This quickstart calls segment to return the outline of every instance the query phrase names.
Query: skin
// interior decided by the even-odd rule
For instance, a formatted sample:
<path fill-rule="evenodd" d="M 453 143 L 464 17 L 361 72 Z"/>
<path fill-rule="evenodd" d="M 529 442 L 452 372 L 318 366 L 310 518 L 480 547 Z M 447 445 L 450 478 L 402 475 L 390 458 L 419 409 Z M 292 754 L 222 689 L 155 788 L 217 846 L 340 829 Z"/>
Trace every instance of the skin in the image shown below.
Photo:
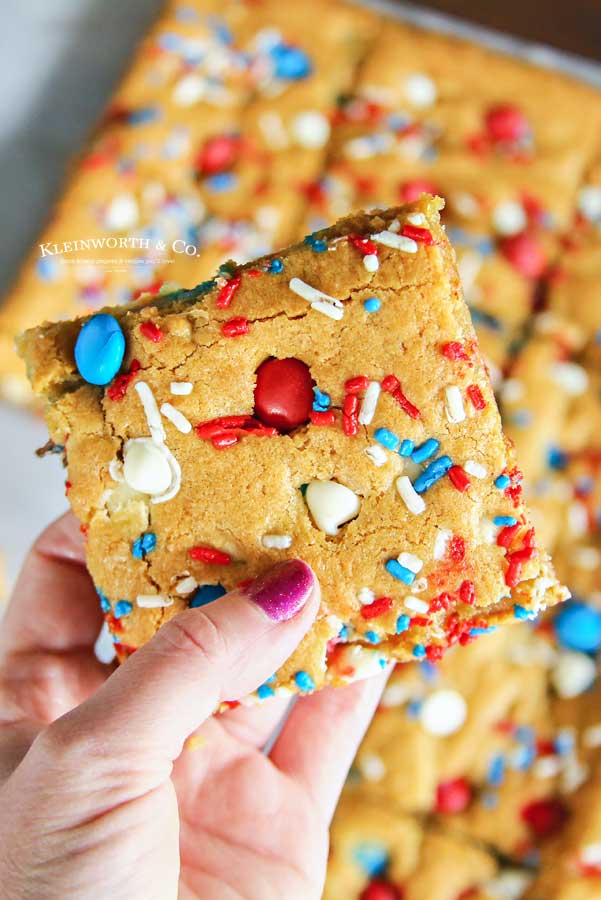
<path fill-rule="evenodd" d="M 43 532 L 28 556 L 0 631 L 0 882 L 3 897 L 85 900 L 89 898 L 243 900 L 308 900 L 321 897 L 327 857 L 329 823 L 347 771 L 379 699 L 386 675 L 337 690 L 325 690 L 297 702 L 268 754 L 262 750 L 287 707 L 280 698 L 252 708 L 239 707 L 217 717 L 210 714 L 221 700 L 240 698 L 264 682 L 289 655 L 313 622 L 319 603 L 319 587 L 315 579 L 303 608 L 287 622 L 274 622 L 245 595 L 236 591 L 205 607 L 179 614 L 121 668 L 99 664 L 92 649 L 102 621 L 97 597 L 85 567 L 83 541 L 75 519 L 68 513 Z"/>

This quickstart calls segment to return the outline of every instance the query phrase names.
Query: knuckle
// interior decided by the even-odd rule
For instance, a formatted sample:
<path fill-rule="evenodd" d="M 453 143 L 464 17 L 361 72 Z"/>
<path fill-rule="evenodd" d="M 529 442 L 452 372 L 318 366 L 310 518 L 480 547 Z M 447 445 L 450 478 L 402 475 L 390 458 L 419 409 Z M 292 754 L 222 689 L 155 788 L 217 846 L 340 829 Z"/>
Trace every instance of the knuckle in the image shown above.
<path fill-rule="evenodd" d="M 201 610 L 195 610 L 194 612 L 188 611 L 176 616 L 167 622 L 161 629 L 160 634 L 162 642 L 167 646 L 168 652 L 182 653 L 188 655 L 194 654 L 202 660 L 205 664 L 210 665 L 229 656 L 228 642 L 223 633 L 211 617 Z"/>

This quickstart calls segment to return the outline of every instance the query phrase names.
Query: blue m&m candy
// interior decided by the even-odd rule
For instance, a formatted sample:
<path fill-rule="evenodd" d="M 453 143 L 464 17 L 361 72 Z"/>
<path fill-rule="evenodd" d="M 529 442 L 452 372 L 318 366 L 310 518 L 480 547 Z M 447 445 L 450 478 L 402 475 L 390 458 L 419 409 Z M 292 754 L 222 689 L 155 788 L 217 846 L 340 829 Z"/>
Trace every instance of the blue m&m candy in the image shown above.
<path fill-rule="evenodd" d="M 583 602 L 573 602 L 564 606 L 555 619 L 555 628 L 560 643 L 566 648 L 584 652 L 593 652 L 601 647 L 601 612 Z"/>
<path fill-rule="evenodd" d="M 312 68 L 311 63 L 307 55 L 299 48 L 280 43 L 271 48 L 270 54 L 274 64 L 275 74 L 277 78 L 296 81 L 307 77 L 311 72 Z"/>
<path fill-rule="evenodd" d="M 76 342 L 75 349 L 75 360 L 79 373 L 86 382 L 96 385 L 106 385 L 113 379 L 120 369 L 125 354 L 125 338 L 122 330 L 117 320 L 112 315 L 102 313 L 94 316 L 83 325 Z"/>

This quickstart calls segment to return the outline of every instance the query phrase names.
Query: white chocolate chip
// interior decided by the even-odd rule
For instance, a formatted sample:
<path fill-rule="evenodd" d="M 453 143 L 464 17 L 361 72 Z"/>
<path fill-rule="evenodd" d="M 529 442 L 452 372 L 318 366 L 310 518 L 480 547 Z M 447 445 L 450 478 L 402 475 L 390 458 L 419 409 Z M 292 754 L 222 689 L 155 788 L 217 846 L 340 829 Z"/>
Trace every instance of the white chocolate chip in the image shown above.
<path fill-rule="evenodd" d="M 94 652 L 97 659 L 102 663 L 106 664 L 110 663 L 114 660 L 116 655 L 114 642 L 107 623 L 104 621 L 102 627 L 94 645 Z"/>
<path fill-rule="evenodd" d="M 315 525 L 326 534 L 332 536 L 337 534 L 339 527 L 357 516 L 360 509 L 360 499 L 351 489 L 334 481 L 313 480 L 308 484 L 305 496 L 306 503 Z"/>
<path fill-rule="evenodd" d="M 133 227 L 138 223 L 139 217 L 139 211 L 137 202 L 135 196 L 131 193 L 122 193 L 115 196 L 106 210 L 104 217 L 104 224 L 107 229 L 111 231 L 125 231 Z"/>
<path fill-rule="evenodd" d="M 181 78 L 176 84 L 173 90 L 172 95 L 173 102 L 179 106 L 188 107 L 193 105 L 205 97 L 206 89 L 206 81 L 193 73 L 191 73 Z"/>
<path fill-rule="evenodd" d="M 292 122 L 291 128 L 294 139 L 300 146 L 310 149 L 318 149 L 324 146 L 328 141 L 330 134 L 330 124 L 327 118 L 321 113 L 317 111 L 306 111 L 296 115 Z"/>
<path fill-rule="evenodd" d="M 578 396 L 584 393 L 588 385 L 588 375 L 585 369 L 581 366 L 575 363 L 565 361 L 563 362 L 553 362 L 549 368 L 550 377 L 570 396 Z"/>
<path fill-rule="evenodd" d="M 267 534 L 262 536 L 262 543 L 266 548 L 273 549 L 288 549 L 292 544 L 292 538 L 290 535 L 278 534 Z"/>
<path fill-rule="evenodd" d="M 527 224 L 527 217 L 523 205 L 517 201 L 512 201 L 508 200 L 500 203 L 495 206 L 492 212 L 492 222 L 494 229 L 501 235 L 508 236 L 514 235 L 524 230 Z"/>
<path fill-rule="evenodd" d="M 372 603 L 375 599 L 375 593 L 370 589 L 366 587 L 362 587 L 358 593 L 358 599 L 361 605 L 368 605 Z"/>
<path fill-rule="evenodd" d="M 586 185 L 579 190 L 577 204 L 579 212 L 590 222 L 601 222 L 601 185 Z"/>
<path fill-rule="evenodd" d="M 358 761 L 358 765 L 361 773 L 367 781 L 373 782 L 382 780 L 386 774 L 386 767 L 381 757 L 374 754 L 364 754 Z"/>
<path fill-rule="evenodd" d="M 425 108 L 430 106 L 436 101 L 437 95 L 437 91 L 435 83 L 428 75 L 421 73 L 413 73 L 405 80 L 405 96 L 411 105 L 418 108 Z"/>
<path fill-rule="evenodd" d="M 448 736 L 458 731 L 464 724 L 467 714 L 467 706 L 465 700 L 458 692 L 448 689 L 439 689 L 431 693 L 423 702 L 419 716 L 422 727 L 430 734 L 438 736 Z"/>
<path fill-rule="evenodd" d="M 152 496 L 161 494 L 168 489 L 172 481 L 172 474 L 169 462 L 159 446 L 150 438 L 137 438 L 127 441 L 124 447 L 124 458 L 123 471 L 124 479 L 128 486 L 135 490 Z"/>
<path fill-rule="evenodd" d="M 172 395 L 181 396 L 185 396 L 191 394 L 194 385 L 190 382 L 171 382 L 170 387 L 170 391 Z"/>
<path fill-rule="evenodd" d="M 567 651 L 559 654 L 557 661 L 551 674 L 552 683 L 560 697 L 568 699 L 576 697 L 588 689 L 596 679 L 596 669 L 595 662 L 586 654 L 574 651 Z"/>

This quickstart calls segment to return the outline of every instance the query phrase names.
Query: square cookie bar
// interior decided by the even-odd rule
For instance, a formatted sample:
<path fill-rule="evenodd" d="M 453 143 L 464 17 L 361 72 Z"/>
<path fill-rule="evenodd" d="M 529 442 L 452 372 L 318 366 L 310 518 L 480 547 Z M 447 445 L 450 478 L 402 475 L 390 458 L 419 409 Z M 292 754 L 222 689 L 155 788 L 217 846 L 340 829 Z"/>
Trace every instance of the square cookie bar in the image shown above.
<path fill-rule="evenodd" d="M 555 578 L 548 556 L 539 549 L 521 498 L 520 473 L 501 429 L 500 418 L 459 285 L 454 255 L 439 221 L 440 200 L 426 195 L 408 206 L 351 216 L 279 254 L 243 266 L 229 265 L 215 279 L 191 290 L 140 301 L 90 318 L 44 326 L 26 333 L 19 342 L 35 392 L 45 397 L 52 441 L 65 450 L 69 499 L 86 532 L 88 562 L 122 658 L 149 639 L 166 619 L 190 605 L 200 606 L 285 557 L 303 557 L 314 569 L 322 585 L 323 603 L 314 627 L 274 680 L 258 693 L 264 697 L 278 689 L 311 690 L 326 683 L 343 684 L 380 668 L 387 658 L 438 660 L 449 645 L 464 644 L 501 623 L 529 617 L 568 596 Z"/>

